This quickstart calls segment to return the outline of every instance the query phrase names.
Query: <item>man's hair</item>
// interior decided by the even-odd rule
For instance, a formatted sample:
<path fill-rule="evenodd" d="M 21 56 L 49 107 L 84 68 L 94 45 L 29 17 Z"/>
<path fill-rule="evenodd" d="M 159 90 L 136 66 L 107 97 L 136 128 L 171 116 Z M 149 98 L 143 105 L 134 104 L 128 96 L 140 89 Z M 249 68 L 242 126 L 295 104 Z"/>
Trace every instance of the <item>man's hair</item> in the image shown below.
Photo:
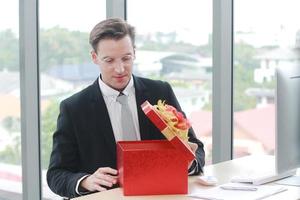
<path fill-rule="evenodd" d="M 111 39 L 118 40 L 123 38 L 128 35 L 131 39 L 133 47 L 135 47 L 135 30 L 133 26 L 132 26 L 122 19 L 118 18 L 110 18 L 103 21 L 102 21 L 95 26 L 90 33 L 90 35 L 89 42 L 95 52 L 97 52 L 97 47 L 100 40 L 107 39 Z"/>

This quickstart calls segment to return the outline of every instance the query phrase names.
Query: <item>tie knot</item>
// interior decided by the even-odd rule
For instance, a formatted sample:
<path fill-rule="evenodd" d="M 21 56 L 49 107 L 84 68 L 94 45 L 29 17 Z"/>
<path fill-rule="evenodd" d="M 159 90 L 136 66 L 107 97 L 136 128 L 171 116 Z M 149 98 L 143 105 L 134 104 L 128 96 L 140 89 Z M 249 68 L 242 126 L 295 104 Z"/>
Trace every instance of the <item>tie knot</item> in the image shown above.
<path fill-rule="evenodd" d="M 117 102 L 118 102 L 122 105 L 127 105 L 128 103 L 128 97 L 122 93 L 121 92 L 117 98 Z"/>

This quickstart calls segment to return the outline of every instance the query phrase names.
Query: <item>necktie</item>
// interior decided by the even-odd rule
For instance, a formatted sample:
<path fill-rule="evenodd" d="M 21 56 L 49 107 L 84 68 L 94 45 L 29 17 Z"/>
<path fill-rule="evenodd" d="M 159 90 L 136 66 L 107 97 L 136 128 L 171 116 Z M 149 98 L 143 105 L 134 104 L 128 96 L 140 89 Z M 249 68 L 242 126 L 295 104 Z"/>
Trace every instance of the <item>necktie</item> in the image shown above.
<path fill-rule="evenodd" d="M 123 134 L 123 140 L 137 140 L 137 139 L 135 131 L 134 124 L 131 111 L 130 110 L 128 103 L 128 97 L 122 93 L 121 92 L 117 98 L 117 103 L 118 101 L 121 105 L 121 119 Z"/>

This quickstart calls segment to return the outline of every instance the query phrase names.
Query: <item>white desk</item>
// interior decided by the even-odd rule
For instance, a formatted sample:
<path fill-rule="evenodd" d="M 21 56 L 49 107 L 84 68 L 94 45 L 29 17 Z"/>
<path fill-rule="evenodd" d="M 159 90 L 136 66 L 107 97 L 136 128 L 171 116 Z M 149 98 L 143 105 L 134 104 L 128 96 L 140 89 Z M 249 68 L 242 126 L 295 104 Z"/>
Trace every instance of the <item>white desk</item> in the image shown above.
<path fill-rule="evenodd" d="M 204 169 L 205 175 L 212 175 L 218 178 L 219 182 L 218 184 L 228 183 L 231 177 L 237 175 L 241 175 L 247 172 L 252 171 L 267 171 L 274 168 L 274 156 L 248 156 L 246 157 L 240 158 L 229 161 L 224 162 L 213 165 L 206 166 Z M 184 195 L 165 195 L 143 196 L 123 196 L 122 188 L 118 188 L 110 190 L 104 192 L 100 192 L 76 198 L 74 200 L 133 200 L 154 200 L 152 199 L 161 200 L 190 200 L 195 199 Z M 288 186 L 284 186 L 288 188 L 288 191 L 269 197 L 268 200 L 289 200 L 300 199 L 300 187 Z M 200 187 L 204 188 L 206 187 L 202 186 L 195 182 L 195 177 L 191 176 L 193 177 L 189 177 L 189 193 L 195 191 L 195 189 Z"/>

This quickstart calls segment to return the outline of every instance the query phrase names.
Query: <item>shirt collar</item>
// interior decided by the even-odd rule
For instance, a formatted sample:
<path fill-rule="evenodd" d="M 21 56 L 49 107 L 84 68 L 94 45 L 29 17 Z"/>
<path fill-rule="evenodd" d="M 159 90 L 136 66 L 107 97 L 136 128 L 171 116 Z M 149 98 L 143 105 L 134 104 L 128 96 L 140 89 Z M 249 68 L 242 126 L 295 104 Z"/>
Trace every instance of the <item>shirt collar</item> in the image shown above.
<path fill-rule="evenodd" d="M 120 92 L 112 88 L 102 81 L 101 76 L 101 74 L 98 79 L 99 86 L 101 91 L 103 95 L 107 97 L 111 97 L 116 98 L 119 94 Z M 127 96 L 134 91 L 134 86 L 133 77 L 131 76 L 130 80 L 126 87 L 125 88 L 122 92 L 123 94 Z"/>

